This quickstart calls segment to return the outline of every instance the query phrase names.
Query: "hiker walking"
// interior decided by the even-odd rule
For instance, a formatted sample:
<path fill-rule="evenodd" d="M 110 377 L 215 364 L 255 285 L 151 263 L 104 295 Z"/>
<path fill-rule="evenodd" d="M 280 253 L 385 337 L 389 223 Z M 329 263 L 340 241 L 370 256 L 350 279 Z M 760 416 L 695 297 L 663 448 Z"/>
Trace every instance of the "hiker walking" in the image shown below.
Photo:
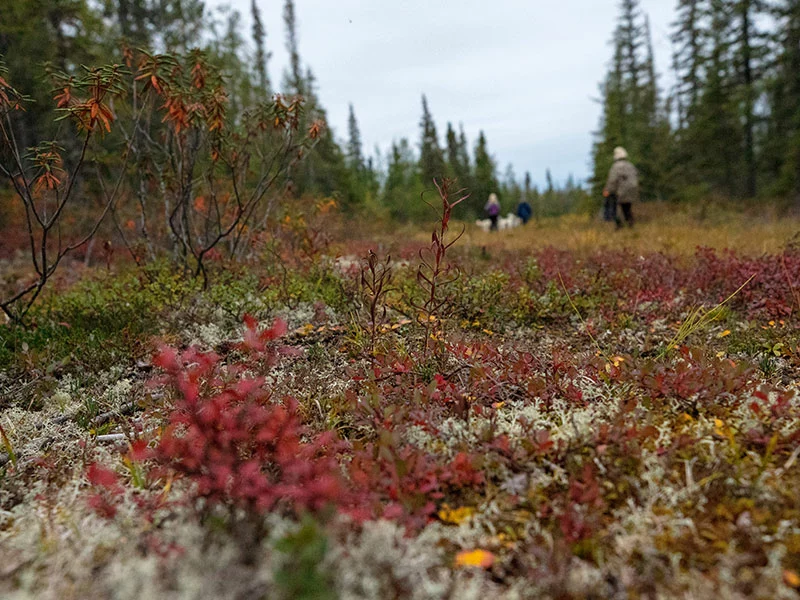
<path fill-rule="evenodd" d="M 487 202 L 483 209 L 491 222 L 490 231 L 498 231 L 498 219 L 500 212 L 500 204 L 497 196 L 495 193 L 491 193 Z"/>
<path fill-rule="evenodd" d="M 603 194 L 606 199 L 605 210 L 605 220 L 615 220 L 618 229 L 622 227 L 622 222 L 617 213 L 617 204 L 621 208 L 625 222 L 631 227 L 633 226 L 632 203 L 639 201 L 639 191 L 638 172 L 636 168 L 628 159 L 628 153 L 623 147 L 616 147 L 613 154 L 614 162 L 610 170 L 608 178 Z"/>
<path fill-rule="evenodd" d="M 524 226 L 530 219 L 532 215 L 532 209 L 530 203 L 524 199 L 518 204 L 516 214 L 521 220 Z"/>

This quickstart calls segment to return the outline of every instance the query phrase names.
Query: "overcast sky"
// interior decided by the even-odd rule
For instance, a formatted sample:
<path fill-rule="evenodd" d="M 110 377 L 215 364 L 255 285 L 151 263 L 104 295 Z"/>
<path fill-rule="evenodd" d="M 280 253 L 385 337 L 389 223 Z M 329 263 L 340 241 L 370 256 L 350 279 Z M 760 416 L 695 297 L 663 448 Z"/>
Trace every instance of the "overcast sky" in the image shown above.
<path fill-rule="evenodd" d="M 295 0 L 301 59 L 317 76 L 320 96 L 337 139 L 346 138 L 348 105 L 353 102 L 366 153 L 371 154 L 377 144 L 384 156 L 392 141 L 405 136 L 418 144 L 422 93 L 426 94 L 443 144 L 447 122 L 463 123 L 471 148 L 480 129 L 484 131 L 501 176 L 511 162 L 519 179 L 529 170 L 535 183 L 542 183 L 548 166 L 558 182 L 572 174 L 582 180 L 588 175 L 592 135 L 599 118 L 598 85 L 605 73 L 611 54 L 610 42 L 618 11 L 619 0 L 370 0 Z M 670 54 L 669 25 L 674 15 L 675 0 L 642 0 L 642 7 L 650 17 L 656 55 L 662 86 L 667 82 Z M 268 67 L 273 84 L 281 82 L 286 64 L 285 37 L 282 20 L 283 0 L 258 0 L 267 34 L 268 49 L 274 53 Z M 251 43 L 250 0 L 229 0 L 243 15 L 242 36 Z"/>

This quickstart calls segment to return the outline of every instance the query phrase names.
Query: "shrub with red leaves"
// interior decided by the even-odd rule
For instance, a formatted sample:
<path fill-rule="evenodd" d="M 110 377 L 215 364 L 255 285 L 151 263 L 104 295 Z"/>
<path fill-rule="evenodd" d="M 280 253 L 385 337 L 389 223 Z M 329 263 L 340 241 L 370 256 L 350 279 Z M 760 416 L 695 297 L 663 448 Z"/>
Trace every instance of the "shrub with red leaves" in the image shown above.
<path fill-rule="evenodd" d="M 116 515 L 117 511 L 117 502 L 119 498 L 123 493 L 123 489 L 115 472 L 103 466 L 96 463 L 91 463 L 87 469 L 86 476 L 89 482 L 93 487 L 95 491 L 89 496 L 87 501 L 90 507 L 101 516 L 110 519 Z"/>
<path fill-rule="evenodd" d="M 461 492 L 465 489 L 478 489 L 484 482 L 484 475 L 480 468 L 481 458 L 461 452 L 449 464 L 442 464 L 441 458 L 409 445 L 402 444 L 388 432 L 384 432 L 379 441 L 355 452 L 350 467 L 350 471 L 353 483 L 362 490 L 366 512 L 360 516 L 364 518 L 375 517 L 400 520 L 408 529 L 418 529 L 427 524 L 436 512 L 438 503 L 445 499 L 449 492 Z"/>
<path fill-rule="evenodd" d="M 266 362 L 271 364 L 281 349 L 271 343 L 286 332 L 285 322 L 278 321 L 269 329 L 259 332 L 255 320 L 248 316 L 242 348 L 250 353 L 249 361 L 232 367 L 223 367 L 217 354 L 199 352 L 192 347 L 182 353 L 163 347 L 153 362 L 166 372 L 167 380 L 179 393 L 164 432 L 156 448 L 156 454 L 161 463 L 195 482 L 194 495 L 204 509 L 221 506 L 231 509 L 240 508 L 253 515 L 262 514 L 279 506 L 292 512 L 317 511 L 328 505 L 344 501 L 347 497 L 334 455 L 337 447 L 332 434 L 313 436 L 301 423 L 294 398 L 285 398 L 278 404 L 264 388 L 264 379 L 242 376 L 245 367 Z"/>

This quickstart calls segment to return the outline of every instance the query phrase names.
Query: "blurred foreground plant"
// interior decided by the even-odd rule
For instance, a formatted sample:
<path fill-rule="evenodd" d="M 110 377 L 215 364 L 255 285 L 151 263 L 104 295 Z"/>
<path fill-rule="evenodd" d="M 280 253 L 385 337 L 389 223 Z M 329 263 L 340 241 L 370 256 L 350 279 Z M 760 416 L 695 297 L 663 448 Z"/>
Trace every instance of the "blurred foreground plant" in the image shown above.
<path fill-rule="evenodd" d="M 65 149 L 56 140 L 44 141 L 26 151 L 20 148 L 15 132 L 13 116 L 22 111 L 29 101 L 6 81 L 7 71 L 0 56 L 0 175 L 7 179 L 23 206 L 28 253 L 34 276 L 7 292 L 0 292 L 0 310 L 15 323 L 22 321 L 65 256 L 81 247 L 91 240 L 119 198 L 121 178 L 117 180 L 99 207 L 76 201 L 83 192 L 82 170 L 90 158 L 96 138 L 110 132 L 116 116 L 112 108 L 113 101 L 123 96 L 123 72 L 119 64 L 90 69 L 85 67 L 79 75 L 63 76 L 62 85 L 55 98 L 61 116 L 56 120 L 67 119 L 75 124 L 80 142 L 77 158 L 65 159 Z M 128 162 L 130 145 L 121 150 L 120 161 L 124 172 Z M 133 116 L 136 121 L 143 115 L 140 111 Z"/>
<path fill-rule="evenodd" d="M 228 93 L 221 73 L 199 49 L 183 55 L 153 55 L 125 50 L 126 64 L 83 69 L 79 74 L 53 74 L 57 120 L 69 121 L 76 129 L 60 126 L 57 139 L 40 142 L 26 151 L 21 149 L 16 131 L 22 131 L 14 119 L 29 101 L 5 79 L 6 71 L 0 59 L 0 175 L 8 181 L 22 205 L 29 257 L 34 276 L 0 293 L 0 309 L 11 320 L 21 323 L 65 256 L 92 241 L 110 214 L 117 236 L 139 266 L 168 253 L 187 274 L 208 283 L 207 260 L 216 257 L 239 257 L 248 252 L 257 234 L 266 228 L 277 200 L 282 197 L 290 169 L 306 155 L 324 133 L 324 122 L 313 120 L 306 131 L 300 131 L 303 99 L 277 96 L 250 108 L 240 117 L 228 115 Z M 108 264 L 114 249 L 108 238 L 102 247 Z M 99 202 L 78 201 L 80 197 L 99 198 Z M 86 174 L 88 164 L 94 167 L 90 177 Z"/>

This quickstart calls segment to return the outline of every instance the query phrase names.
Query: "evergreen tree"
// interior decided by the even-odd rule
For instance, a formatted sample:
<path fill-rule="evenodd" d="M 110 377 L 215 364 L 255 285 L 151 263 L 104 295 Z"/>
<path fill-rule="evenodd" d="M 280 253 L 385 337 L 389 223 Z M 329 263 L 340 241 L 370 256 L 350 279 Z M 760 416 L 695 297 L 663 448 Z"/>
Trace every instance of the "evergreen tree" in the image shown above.
<path fill-rule="evenodd" d="M 703 151 L 698 142 L 701 125 L 698 121 L 700 103 L 704 85 L 704 77 L 706 72 L 708 28 L 708 0 L 678 0 L 678 18 L 673 24 L 672 41 L 675 47 L 673 58 L 676 82 L 673 93 L 677 114 L 677 129 L 674 135 L 674 143 L 671 149 L 671 162 L 676 166 L 671 175 L 680 180 L 685 188 L 701 185 L 702 178 L 699 168 L 700 156 Z"/>
<path fill-rule="evenodd" d="M 458 149 L 459 163 L 464 166 L 468 175 L 467 179 L 471 182 L 472 172 L 472 168 L 468 144 L 465 132 L 462 123 L 460 127 L 458 143 Z"/>
<path fill-rule="evenodd" d="M 250 69 L 240 60 L 246 45 L 241 33 L 241 14 L 234 10 L 226 10 L 227 14 L 223 27 L 222 33 L 217 35 L 213 42 L 212 46 L 216 62 L 221 65 L 226 75 L 229 106 L 229 111 L 234 118 L 238 118 L 243 112 L 253 104 L 253 83 Z"/>
<path fill-rule="evenodd" d="M 466 189 L 468 193 L 472 187 L 471 176 L 469 166 L 469 158 L 462 148 L 462 142 L 453 128 L 451 123 L 448 123 L 446 136 L 447 154 L 447 166 L 450 174 L 456 179 L 458 187 Z"/>
<path fill-rule="evenodd" d="M 421 199 L 423 187 L 419 174 L 419 164 L 407 139 L 403 138 L 399 143 L 393 143 L 389 155 L 386 182 L 384 187 L 383 204 L 388 207 L 392 216 L 402 220 L 430 218 L 430 210 Z"/>
<path fill-rule="evenodd" d="M 641 13 L 638 0 L 622 0 L 620 7 L 621 12 L 614 38 L 614 56 L 611 67 L 601 87 L 603 110 L 593 149 L 594 174 L 593 190 L 596 197 L 601 192 L 611 165 L 613 147 L 624 146 L 641 172 L 642 196 L 646 198 L 664 196 L 665 172 L 670 140 L 670 130 L 666 108 L 660 100 L 648 18 Z"/>
<path fill-rule="evenodd" d="M 305 81 L 303 75 L 298 46 L 298 42 L 296 21 L 294 4 L 293 0 L 285 0 L 283 14 L 284 24 L 286 31 L 286 46 L 289 57 L 289 70 L 285 73 L 284 82 L 284 86 L 288 93 L 306 96 Z"/>
<path fill-rule="evenodd" d="M 703 17 L 706 13 L 705 6 L 706 0 L 678 0 L 677 10 L 678 18 L 672 25 L 674 29 L 671 38 L 675 46 L 674 61 L 677 80 L 675 94 L 679 105 L 678 116 L 679 129 L 689 126 L 696 113 L 697 107 L 702 86 L 703 67 L 705 62 L 704 49 L 706 33 L 704 29 Z"/>
<path fill-rule="evenodd" d="M 154 8 L 152 12 L 154 37 L 153 44 L 156 49 L 162 49 L 167 52 L 185 53 L 191 49 L 198 46 L 206 26 L 205 4 L 203 0 L 160 0 L 153 3 Z"/>
<path fill-rule="evenodd" d="M 776 194 L 788 194 L 793 196 L 796 207 L 800 207 L 800 0 L 781 0 L 774 8 L 774 17 L 776 24 L 773 41 L 777 47 L 777 55 L 775 59 L 775 68 L 771 76 L 768 88 L 768 94 L 770 109 L 764 148 L 766 170 L 773 184 L 771 191 Z"/>
<path fill-rule="evenodd" d="M 526 171 L 524 179 L 523 199 L 529 203 L 532 209 L 532 215 L 534 219 L 538 220 L 540 215 L 539 212 L 539 204 L 538 191 L 533 187 L 530 172 Z"/>
<path fill-rule="evenodd" d="M 593 173 L 592 188 L 594 197 L 599 197 L 606 182 L 606 176 L 612 163 L 612 153 L 614 148 L 624 144 L 627 138 L 626 131 L 627 111 L 625 101 L 625 93 L 623 82 L 622 49 L 618 42 L 615 46 L 614 59 L 610 70 L 600 87 L 602 100 L 602 108 L 599 128 L 595 133 L 595 141 L 593 145 Z"/>
<path fill-rule="evenodd" d="M 69 73 L 77 71 L 81 64 L 92 65 L 105 62 L 104 42 L 109 36 L 101 16 L 87 0 L 52 0 L 48 2 L 10 1 L 0 3 L 0 53 L 9 71 L 9 78 L 16 88 L 33 99 L 14 122 L 14 132 L 21 148 L 26 148 L 34 144 L 37 138 L 54 136 L 57 128 L 53 123 L 51 114 L 52 100 L 52 82 L 42 77 L 41 65 L 49 63 L 58 70 Z"/>
<path fill-rule="evenodd" d="M 509 163 L 503 176 L 502 195 L 510 212 L 515 212 L 517 206 L 522 200 L 523 195 L 521 186 L 517 180 L 513 165 Z"/>
<path fill-rule="evenodd" d="M 490 194 L 499 192 L 499 188 L 496 176 L 496 168 L 495 163 L 489 152 L 486 138 L 484 132 L 480 131 L 478 139 L 475 147 L 475 158 L 474 185 L 472 193 L 468 201 L 471 209 L 474 214 L 482 214 L 484 205 L 487 201 Z"/>
<path fill-rule="evenodd" d="M 349 166 L 355 173 L 360 174 L 365 168 L 362 148 L 362 143 L 360 131 L 355 114 L 353 104 L 349 103 L 348 130 L 349 136 L 346 155 Z"/>
<path fill-rule="evenodd" d="M 739 122 L 738 108 L 735 100 L 736 78 L 731 53 L 731 32 L 733 25 L 731 10 L 727 0 L 710 0 L 709 11 L 708 58 L 705 69 L 705 78 L 698 111 L 698 118 L 693 139 L 698 149 L 697 163 L 703 178 L 710 188 L 731 197 L 739 195 L 741 180 L 739 174 L 743 171 L 742 148 L 742 128 Z"/>
<path fill-rule="evenodd" d="M 556 190 L 551 171 L 548 167 L 545 174 L 546 186 L 541 198 L 541 202 L 543 206 L 543 211 L 547 214 L 558 214 L 558 211 L 556 207 Z"/>
<path fill-rule="evenodd" d="M 443 152 L 439 144 L 436 127 L 428 107 L 427 99 L 423 93 L 422 100 L 422 107 L 423 111 L 420 123 L 421 133 L 419 162 L 423 185 L 432 187 L 434 178 L 439 180 L 448 174 L 446 169 Z"/>
<path fill-rule="evenodd" d="M 743 158 L 745 169 L 745 194 L 752 199 L 757 194 L 757 167 L 755 134 L 756 120 L 756 101 L 760 94 L 759 86 L 763 71 L 761 62 L 765 56 L 764 35 L 755 25 L 766 7 L 762 0 L 734 0 L 731 7 L 734 17 L 732 48 L 732 57 L 737 69 L 737 88 L 740 99 L 739 103 L 743 130 Z"/>
<path fill-rule="evenodd" d="M 252 0 L 251 5 L 251 11 L 253 22 L 253 28 L 252 33 L 255 46 L 255 71 L 257 78 L 257 87 L 262 96 L 269 96 L 271 87 L 268 72 L 268 62 L 271 57 L 271 53 L 266 50 L 265 42 L 266 34 L 261 18 L 261 13 L 257 4 L 257 0 Z"/>
<path fill-rule="evenodd" d="M 117 22 L 121 36 L 131 45 L 137 47 L 151 47 L 152 43 L 151 37 L 152 33 L 153 9 L 149 0 L 112 0 L 112 5 L 116 4 L 115 9 L 108 7 L 107 13 L 115 12 Z"/>

